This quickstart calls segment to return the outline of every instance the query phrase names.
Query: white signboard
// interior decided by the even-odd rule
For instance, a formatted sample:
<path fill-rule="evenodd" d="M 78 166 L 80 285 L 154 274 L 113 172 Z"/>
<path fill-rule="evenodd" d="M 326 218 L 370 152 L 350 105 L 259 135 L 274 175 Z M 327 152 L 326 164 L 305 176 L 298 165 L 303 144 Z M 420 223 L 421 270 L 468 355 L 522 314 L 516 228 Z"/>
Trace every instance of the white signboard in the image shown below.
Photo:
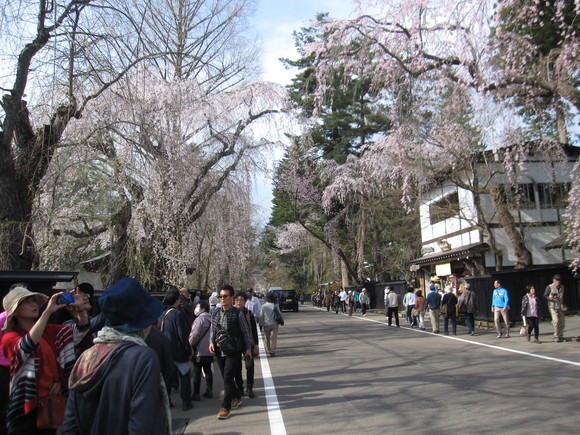
<path fill-rule="evenodd" d="M 451 263 L 445 263 L 443 264 L 439 264 L 435 266 L 436 268 L 436 275 L 439 276 L 446 276 L 451 275 Z"/>

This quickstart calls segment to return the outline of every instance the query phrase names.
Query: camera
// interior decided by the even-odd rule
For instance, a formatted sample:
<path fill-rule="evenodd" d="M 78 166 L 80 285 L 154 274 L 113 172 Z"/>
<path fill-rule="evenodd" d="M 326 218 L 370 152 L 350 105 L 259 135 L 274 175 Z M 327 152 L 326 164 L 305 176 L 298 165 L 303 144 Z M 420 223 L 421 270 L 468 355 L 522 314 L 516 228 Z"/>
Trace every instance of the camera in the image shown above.
<path fill-rule="evenodd" d="M 57 302 L 59 305 L 66 304 L 75 303 L 74 296 L 72 293 L 67 292 L 65 293 L 64 293 L 58 297 Z"/>

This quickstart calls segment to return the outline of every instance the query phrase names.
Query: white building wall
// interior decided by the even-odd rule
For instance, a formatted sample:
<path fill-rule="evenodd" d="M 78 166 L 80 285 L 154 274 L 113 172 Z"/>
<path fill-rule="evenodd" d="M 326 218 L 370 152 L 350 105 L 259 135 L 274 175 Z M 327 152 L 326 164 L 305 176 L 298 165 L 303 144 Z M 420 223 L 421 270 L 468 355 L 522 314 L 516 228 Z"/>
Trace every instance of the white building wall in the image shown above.
<path fill-rule="evenodd" d="M 476 229 L 450 237 L 448 235 L 474 226 L 478 222 L 472 192 L 458 188 L 450 182 L 434 189 L 423 197 L 420 208 L 421 222 L 421 233 L 423 242 L 445 238 L 453 249 L 475 243 L 488 242 L 488 240 L 482 239 L 480 231 Z M 520 228 L 535 265 L 562 263 L 565 259 L 562 254 L 560 249 L 545 250 L 541 247 L 560 236 L 559 223 L 564 210 L 542 208 L 538 207 L 531 209 L 511 210 L 516 222 L 526 224 Z M 518 183 L 570 183 L 575 162 L 531 162 L 525 163 L 525 170 L 518 169 L 517 178 Z M 458 190 L 461 216 L 456 217 L 431 225 L 428 205 Z M 502 228 L 492 228 L 497 246 L 503 251 L 503 266 L 513 266 L 517 261 L 511 242 Z M 494 202 L 489 194 L 482 194 L 481 199 L 481 208 L 490 224 L 499 224 Z M 490 186 L 513 183 L 511 176 L 504 172 L 494 176 Z M 495 257 L 492 251 L 485 253 L 485 263 L 487 267 L 495 267 Z M 423 247 L 433 248 L 433 252 L 441 252 L 441 249 L 436 242 L 431 242 Z M 502 165 L 492 165 L 494 170 L 501 171 Z M 481 172 L 479 177 L 484 181 L 485 175 Z M 535 223 L 541 224 L 538 226 L 528 226 Z M 541 161 L 541 156 L 537 155 L 536 159 Z M 480 171 L 488 170 L 483 166 Z M 567 259 L 574 258 L 572 253 Z"/>

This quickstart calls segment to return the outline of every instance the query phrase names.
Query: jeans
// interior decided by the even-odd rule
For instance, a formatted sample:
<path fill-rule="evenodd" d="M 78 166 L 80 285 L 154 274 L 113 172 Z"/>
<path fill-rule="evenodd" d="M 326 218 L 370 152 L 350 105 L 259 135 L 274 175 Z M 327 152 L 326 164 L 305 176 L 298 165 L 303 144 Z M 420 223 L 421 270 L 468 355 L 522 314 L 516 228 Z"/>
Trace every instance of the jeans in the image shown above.
<path fill-rule="evenodd" d="M 406 310 L 407 322 L 411 324 L 416 326 L 416 319 L 413 315 L 412 317 L 412 310 L 414 307 L 414 305 L 408 305 L 406 308 Z"/>
<path fill-rule="evenodd" d="M 501 308 L 494 308 L 494 321 L 498 335 L 502 333 L 501 323 L 501 319 L 502 317 L 506 326 L 506 335 L 509 335 L 510 330 L 509 328 L 508 311 L 507 309 L 505 310 Z"/>
<path fill-rule="evenodd" d="M 465 313 L 464 315 L 466 323 L 467 326 L 470 334 L 473 333 L 475 333 L 474 326 L 474 313 Z"/>
<path fill-rule="evenodd" d="M 367 310 L 367 305 L 366 303 L 362 303 L 362 314 L 365 315 Z"/>
<path fill-rule="evenodd" d="M 224 396 L 221 407 L 231 411 L 231 403 L 234 398 L 241 399 L 241 393 L 238 389 L 235 382 L 235 377 L 241 365 L 241 353 L 237 352 L 229 356 L 219 356 L 217 359 L 218 365 L 224 381 Z"/>
<path fill-rule="evenodd" d="M 391 326 L 392 322 L 392 317 L 394 314 L 395 321 L 397 326 L 399 326 L 399 322 L 398 307 L 388 307 L 387 312 L 388 321 L 388 325 Z"/>
<path fill-rule="evenodd" d="M 452 330 L 452 331 L 455 336 L 456 332 L 456 314 L 454 313 L 450 315 L 445 317 L 444 320 L 444 333 L 448 334 L 448 321 L 451 320 Z"/>
<path fill-rule="evenodd" d="M 419 325 L 420 329 L 425 329 L 425 325 L 424 321 L 425 313 L 426 312 L 422 311 L 419 314 Z"/>

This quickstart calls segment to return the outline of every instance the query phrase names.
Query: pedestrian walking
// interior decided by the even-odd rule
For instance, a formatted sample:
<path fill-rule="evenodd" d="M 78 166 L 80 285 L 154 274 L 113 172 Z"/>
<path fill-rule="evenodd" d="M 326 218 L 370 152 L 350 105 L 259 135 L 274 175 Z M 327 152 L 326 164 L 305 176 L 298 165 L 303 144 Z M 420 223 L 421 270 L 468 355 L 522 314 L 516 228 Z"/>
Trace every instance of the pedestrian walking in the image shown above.
<path fill-rule="evenodd" d="M 539 320 L 541 316 L 541 308 L 538 296 L 537 298 L 535 287 L 532 285 L 527 285 L 526 288 L 527 292 L 522 299 L 521 310 L 521 315 L 525 318 L 527 326 L 527 341 L 531 341 L 531 333 L 534 332 L 535 343 L 540 344 L 539 337 Z"/>
<path fill-rule="evenodd" d="M 502 337 L 501 318 L 504 322 L 506 331 L 505 337 L 510 338 L 510 330 L 508 310 L 509 310 L 509 298 L 508 291 L 501 286 L 501 282 L 498 280 L 494 280 L 494 288 L 492 295 L 492 304 L 491 309 L 494 314 L 494 322 L 496 327 L 498 339 Z"/>
<path fill-rule="evenodd" d="M 399 306 L 399 298 L 397 294 L 388 286 L 386 288 L 387 317 L 388 321 L 388 325 L 391 326 L 392 324 L 392 319 L 394 316 L 395 322 L 397 327 L 400 327 L 399 320 L 398 310 Z"/>
<path fill-rule="evenodd" d="M 348 312 L 348 316 L 352 316 L 355 307 L 355 303 L 354 296 L 352 291 L 351 289 L 348 293 L 347 298 Z"/>
<path fill-rule="evenodd" d="M 258 355 L 258 335 L 256 323 L 253 313 L 245 305 L 248 299 L 246 293 L 240 292 L 235 298 L 235 305 L 237 309 L 245 315 L 252 334 L 253 342 L 252 352 L 254 357 Z M 238 389 L 248 395 L 249 398 L 255 398 L 255 393 L 253 392 L 254 380 L 254 358 L 245 358 L 244 361 L 246 369 L 246 388 L 244 391 L 242 372 L 242 365 L 240 365 L 238 373 L 236 375 L 236 382 Z"/>
<path fill-rule="evenodd" d="M 250 329 L 245 316 L 233 306 L 234 298 L 233 286 L 225 285 L 220 290 L 219 297 L 221 306 L 216 308 L 212 315 L 212 324 L 209 348 L 211 353 L 216 355 L 217 360 L 224 382 L 224 395 L 221 408 L 217 415 L 218 419 L 229 419 L 232 409 L 237 409 L 241 404 L 242 392 L 238 390 L 235 380 L 235 376 L 241 364 L 241 355 L 252 358 L 253 343 Z M 222 341 L 218 346 L 217 337 Z"/>
<path fill-rule="evenodd" d="M 564 287 L 561 283 L 561 276 L 557 274 L 553 276 L 553 283 L 547 286 L 545 290 L 544 297 L 548 302 L 548 307 L 551 315 L 554 332 L 554 342 L 559 342 L 563 341 L 563 337 L 565 325 L 565 314 L 566 308 L 564 302 Z"/>
<path fill-rule="evenodd" d="M 446 307 L 446 311 L 444 317 L 444 334 L 449 335 L 448 325 L 451 321 L 452 331 L 453 335 L 456 335 L 456 313 L 457 299 L 456 295 L 452 291 L 452 287 L 448 285 L 445 289 L 446 293 L 442 298 L 441 305 Z"/>
<path fill-rule="evenodd" d="M 476 300 L 475 293 L 471 289 L 471 285 L 468 283 L 466 283 L 463 292 L 459 298 L 458 303 L 458 309 L 459 313 L 463 314 L 467 325 L 469 334 L 473 336 L 475 335 L 474 314 L 476 310 Z"/>
<path fill-rule="evenodd" d="M 200 401 L 202 397 L 209 398 L 213 398 L 213 374 L 212 370 L 213 354 L 209 351 L 211 322 L 210 306 L 208 301 L 204 300 L 200 300 L 195 310 L 196 317 L 188 338 L 193 354 L 193 390 L 192 401 Z M 202 370 L 205 377 L 206 389 L 202 396 L 200 396 Z"/>
<path fill-rule="evenodd" d="M 423 295 L 421 290 L 420 289 L 416 291 L 415 311 L 416 310 L 417 312 L 417 317 L 419 321 L 419 328 L 422 330 L 426 330 L 424 321 L 425 313 L 426 299 Z"/>
<path fill-rule="evenodd" d="M 361 303 L 362 309 L 361 307 L 362 315 L 365 316 L 368 308 L 370 304 L 370 298 L 367 292 L 367 288 L 363 288 L 359 298 L 359 302 Z"/>
<path fill-rule="evenodd" d="M 283 325 L 283 320 L 279 308 L 275 302 L 275 297 L 272 293 L 268 293 L 266 297 L 266 303 L 263 305 L 262 310 L 264 322 L 264 329 L 266 350 L 271 357 L 275 357 L 277 349 L 277 338 L 280 325 Z M 338 304 L 336 309 L 338 310 Z"/>
<path fill-rule="evenodd" d="M 427 295 L 426 302 L 426 309 L 429 313 L 432 327 L 432 332 L 439 333 L 439 328 L 440 312 L 442 297 L 438 291 L 432 291 Z"/>
<path fill-rule="evenodd" d="M 191 372 L 192 366 L 191 359 L 192 353 L 188 338 L 191 330 L 191 327 L 184 312 L 179 309 L 180 305 L 180 291 L 174 287 L 170 287 L 166 292 L 163 301 L 165 309 L 158 319 L 157 323 L 158 327 L 170 341 L 172 359 L 177 369 L 174 374 L 177 374 L 183 412 L 194 407 L 191 398 Z M 170 396 L 173 382 L 171 382 L 168 388 L 168 393 Z M 190 312 L 193 318 L 195 308 Z"/>
<path fill-rule="evenodd" d="M 412 314 L 415 307 L 416 296 L 413 288 L 409 287 L 406 294 L 404 295 L 403 304 L 406 310 L 406 318 L 408 323 L 413 327 L 417 326 L 416 320 Z"/>

